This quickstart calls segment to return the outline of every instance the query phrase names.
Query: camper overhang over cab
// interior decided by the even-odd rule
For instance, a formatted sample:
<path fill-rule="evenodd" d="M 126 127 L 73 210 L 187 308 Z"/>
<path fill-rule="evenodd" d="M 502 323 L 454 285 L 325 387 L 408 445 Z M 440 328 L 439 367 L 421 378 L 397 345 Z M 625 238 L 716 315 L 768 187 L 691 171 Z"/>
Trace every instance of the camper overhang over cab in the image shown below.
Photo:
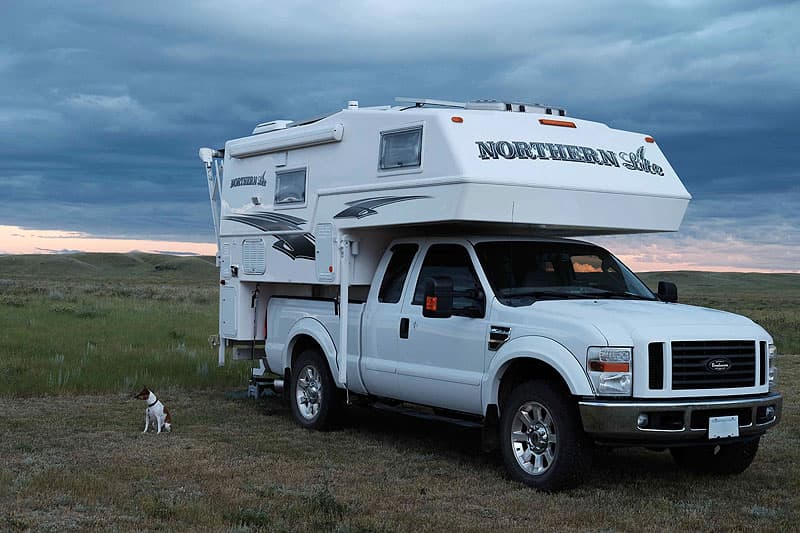
<path fill-rule="evenodd" d="M 546 108 L 522 106 L 528 112 L 500 111 L 467 104 L 462 108 L 422 104 L 373 108 L 350 107 L 321 119 L 296 125 L 283 120 L 259 126 L 251 136 L 228 141 L 225 146 L 220 235 L 244 234 L 258 227 L 247 223 L 266 213 L 284 213 L 309 231 L 315 223 L 328 222 L 340 229 L 447 223 L 528 225 L 529 230 L 561 235 L 582 235 L 677 231 L 690 197 L 656 142 L 647 135 L 608 128 L 605 124 L 545 113 Z"/>

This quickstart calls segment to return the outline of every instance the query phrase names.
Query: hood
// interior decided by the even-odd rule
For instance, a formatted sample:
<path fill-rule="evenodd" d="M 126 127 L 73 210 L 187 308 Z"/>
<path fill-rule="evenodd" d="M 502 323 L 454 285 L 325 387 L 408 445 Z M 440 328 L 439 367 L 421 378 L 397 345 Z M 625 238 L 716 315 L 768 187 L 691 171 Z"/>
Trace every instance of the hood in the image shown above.
<path fill-rule="evenodd" d="M 630 345 L 638 339 L 718 339 L 753 339 L 767 336 L 766 332 L 751 320 L 743 316 L 719 310 L 687 305 L 652 301 L 599 299 L 597 300 L 545 300 L 534 303 L 532 307 L 556 319 L 561 318 L 568 321 L 577 320 L 591 324 L 598 329 L 611 345 Z"/>

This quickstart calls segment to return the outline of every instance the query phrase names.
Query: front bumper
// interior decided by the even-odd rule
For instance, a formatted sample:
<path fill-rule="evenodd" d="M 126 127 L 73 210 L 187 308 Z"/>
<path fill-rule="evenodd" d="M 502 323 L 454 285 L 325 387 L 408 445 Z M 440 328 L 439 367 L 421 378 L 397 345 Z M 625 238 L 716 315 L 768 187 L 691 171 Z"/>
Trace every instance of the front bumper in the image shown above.
<path fill-rule="evenodd" d="M 739 440 L 756 437 L 779 422 L 782 408 L 782 396 L 775 392 L 760 396 L 732 398 L 645 401 L 587 399 L 578 402 L 585 432 L 595 440 L 602 443 L 653 446 L 696 444 L 708 441 L 708 417 L 737 415 L 739 422 Z M 639 424 L 639 416 L 643 414 L 647 415 L 648 423 L 642 428 Z M 768 416 L 771 406 L 773 415 Z"/>

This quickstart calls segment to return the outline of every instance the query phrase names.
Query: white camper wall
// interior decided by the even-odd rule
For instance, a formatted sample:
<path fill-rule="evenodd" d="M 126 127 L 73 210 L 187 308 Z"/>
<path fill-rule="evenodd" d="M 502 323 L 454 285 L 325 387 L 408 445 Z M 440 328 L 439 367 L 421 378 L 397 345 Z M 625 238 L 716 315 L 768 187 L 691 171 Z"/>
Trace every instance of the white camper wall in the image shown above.
<path fill-rule="evenodd" d="M 237 249 L 254 236 L 264 240 L 264 274 L 239 271 L 241 281 L 276 283 L 338 284 L 339 237 L 344 231 L 358 240 L 351 276 L 353 283 L 369 283 L 386 242 L 415 226 L 419 232 L 457 223 L 471 231 L 506 227 L 509 232 L 568 236 L 677 230 L 690 197 L 655 142 L 641 134 L 614 130 L 602 124 L 565 117 L 557 118 L 575 127 L 552 126 L 541 122 L 555 118 L 549 114 L 425 108 L 347 109 L 313 123 L 230 141 L 226 144 L 224 180 L 221 189 L 221 241 Z M 422 127 L 421 163 L 418 167 L 380 170 L 381 133 Z M 300 201 L 275 204 L 277 185 L 290 171 L 293 182 L 305 172 L 305 192 Z M 292 148 L 280 151 L 282 139 L 290 139 Z"/>

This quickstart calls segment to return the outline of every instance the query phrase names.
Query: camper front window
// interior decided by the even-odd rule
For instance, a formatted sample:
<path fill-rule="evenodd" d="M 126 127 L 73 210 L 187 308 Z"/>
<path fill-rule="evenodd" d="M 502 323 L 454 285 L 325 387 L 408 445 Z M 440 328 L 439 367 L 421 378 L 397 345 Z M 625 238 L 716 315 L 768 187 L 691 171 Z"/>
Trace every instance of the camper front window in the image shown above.
<path fill-rule="evenodd" d="M 380 157 L 380 170 L 389 170 L 416 167 L 421 166 L 422 126 L 411 129 L 392 132 L 385 132 L 381 134 Z"/>
<path fill-rule="evenodd" d="M 306 169 L 300 169 L 284 172 L 276 173 L 276 181 L 275 204 L 300 204 L 305 203 L 306 181 Z"/>

